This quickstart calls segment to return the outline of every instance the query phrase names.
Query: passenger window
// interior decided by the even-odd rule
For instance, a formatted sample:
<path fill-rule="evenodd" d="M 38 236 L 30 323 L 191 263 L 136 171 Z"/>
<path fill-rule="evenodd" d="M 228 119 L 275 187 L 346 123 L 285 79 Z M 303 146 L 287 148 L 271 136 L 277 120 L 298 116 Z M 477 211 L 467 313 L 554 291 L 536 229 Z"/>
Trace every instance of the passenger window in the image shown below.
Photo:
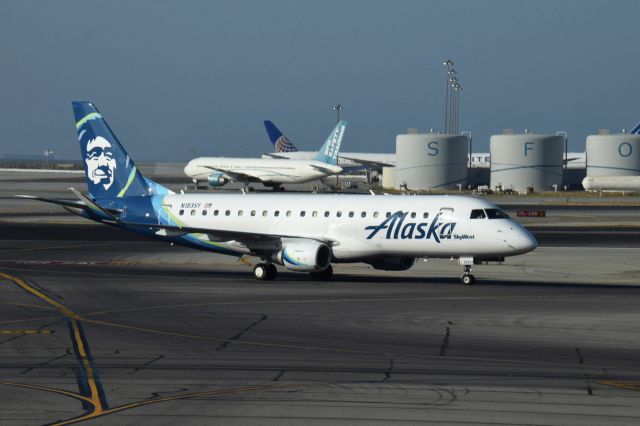
<path fill-rule="evenodd" d="M 274 212 L 274 216 L 277 217 L 279 216 L 279 211 L 277 210 L 275 211 Z"/>
<path fill-rule="evenodd" d="M 238 216 L 242 216 L 243 215 L 243 211 L 241 210 L 238 211 Z"/>
<path fill-rule="evenodd" d="M 317 211 L 313 211 L 312 213 L 312 217 L 317 217 L 318 212 Z"/>
<path fill-rule="evenodd" d="M 196 214 L 196 210 L 194 209 L 192 210 L 191 211 L 191 216 L 194 216 Z"/>
<path fill-rule="evenodd" d="M 354 213 L 352 210 L 350 213 L 349 211 L 349 216 L 350 218 L 354 217 Z"/>
<path fill-rule="evenodd" d="M 214 209 L 214 216 L 218 216 L 219 212 L 220 211 L 216 209 L 215 211 Z"/>
<path fill-rule="evenodd" d="M 379 214 L 380 213 L 376 211 L 376 212 L 373 213 L 373 218 L 378 218 Z"/>
<path fill-rule="evenodd" d="M 179 214 L 180 216 L 184 215 L 184 211 L 182 208 L 180 211 L 179 209 Z"/>
<path fill-rule="evenodd" d="M 362 211 L 364 212 L 361 212 L 361 217 L 364 218 L 366 217 L 366 212 Z"/>
<path fill-rule="evenodd" d="M 339 210 L 336 214 L 337 217 L 341 217 L 342 216 L 342 212 L 340 211 Z"/>
<path fill-rule="evenodd" d="M 290 217 L 291 215 L 291 211 L 287 211 L 286 214 L 287 217 Z"/>
<path fill-rule="evenodd" d="M 267 210 L 263 210 L 262 215 L 264 217 L 266 217 L 268 215 L 268 211 Z"/>
<path fill-rule="evenodd" d="M 329 217 L 330 216 L 330 212 L 329 211 L 325 211 L 324 215 L 325 217 Z"/>
<path fill-rule="evenodd" d="M 300 217 L 305 217 L 305 213 L 306 215 L 305 211 L 301 211 L 300 213 Z"/>
<path fill-rule="evenodd" d="M 225 215 L 228 216 L 230 215 L 230 210 L 226 210 Z"/>
<path fill-rule="evenodd" d="M 202 213 L 203 216 L 206 216 L 207 214 L 207 210 L 203 210 Z"/>
<path fill-rule="evenodd" d="M 386 212 L 386 218 L 390 218 L 391 216 L 391 212 Z"/>
<path fill-rule="evenodd" d="M 429 215 L 428 212 L 424 212 L 423 214 L 423 218 L 426 219 L 427 219 Z"/>
<path fill-rule="evenodd" d="M 470 219 L 482 219 L 486 218 L 486 216 L 484 210 L 480 209 L 475 209 L 473 210 L 472 210 L 470 215 Z"/>
<path fill-rule="evenodd" d="M 251 216 L 255 216 L 256 215 L 256 211 L 254 210 L 251 211 Z"/>
<path fill-rule="evenodd" d="M 507 214 L 502 211 L 498 209 L 486 209 L 486 213 L 488 218 L 491 219 L 508 219 L 509 217 Z"/>
<path fill-rule="evenodd" d="M 411 212 L 411 213 L 410 217 L 413 218 L 417 217 L 416 216 L 416 213 L 415 212 Z"/>

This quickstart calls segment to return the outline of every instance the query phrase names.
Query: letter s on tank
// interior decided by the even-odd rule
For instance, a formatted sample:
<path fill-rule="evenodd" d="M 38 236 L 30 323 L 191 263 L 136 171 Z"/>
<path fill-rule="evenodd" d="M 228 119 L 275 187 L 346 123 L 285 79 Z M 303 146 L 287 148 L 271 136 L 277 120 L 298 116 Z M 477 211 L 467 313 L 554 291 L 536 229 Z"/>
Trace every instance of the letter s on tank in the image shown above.
<path fill-rule="evenodd" d="M 427 151 L 428 149 L 427 155 L 430 156 L 436 156 L 439 154 L 439 150 L 438 145 L 439 147 L 439 142 L 437 141 L 430 141 L 427 145 Z"/>

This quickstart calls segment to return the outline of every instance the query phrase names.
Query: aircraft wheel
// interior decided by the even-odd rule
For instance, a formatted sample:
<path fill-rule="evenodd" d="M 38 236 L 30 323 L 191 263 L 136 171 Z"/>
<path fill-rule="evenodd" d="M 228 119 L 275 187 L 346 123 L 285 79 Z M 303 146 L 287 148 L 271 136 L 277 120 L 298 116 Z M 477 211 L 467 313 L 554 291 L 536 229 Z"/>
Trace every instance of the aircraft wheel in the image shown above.
<path fill-rule="evenodd" d="M 331 265 L 330 264 L 327 268 L 321 271 L 315 272 L 311 272 L 310 275 L 312 279 L 326 281 L 331 279 L 333 274 L 333 269 Z"/>
<path fill-rule="evenodd" d="M 275 273 L 272 278 L 271 276 L 270 278 L 270 265 L 269 265 L 265 263 L 259 263 L 254 266 L 253 273 L 254 277 L 258 280 L 269 280 L 275 278 Z"/>
<path fill-rule="evenodd" d="M 473 275 L 469 274 L 463 274 L 461 278 L 462 282 L 465 286 L 469 286 L 474 284 L 475 280 L 475 278 Z"/>
<path fill-rule="evenodd" d="M 267 271 L 267 276 L 266 280 L 272 280 L 276 278 L 277 274 L 277 269 L 275 265 L 271 263 L 266 265 Z"/>

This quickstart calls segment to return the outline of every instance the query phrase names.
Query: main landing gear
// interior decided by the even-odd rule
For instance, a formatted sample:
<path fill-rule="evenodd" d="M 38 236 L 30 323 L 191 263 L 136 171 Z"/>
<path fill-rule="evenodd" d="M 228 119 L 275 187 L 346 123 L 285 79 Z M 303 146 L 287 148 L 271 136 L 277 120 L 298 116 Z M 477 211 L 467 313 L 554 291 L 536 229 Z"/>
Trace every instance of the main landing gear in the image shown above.
<path fill-rule="evenodd" d="M 328 266 L 328 267 L 321 271 L 315 272 L 310 272 L 310 277 L 315 280 L 321 281 L 325 281 L 330 280 L 333 274 L 333 270 L 331 265 Z"/>
<path fill-rule="evenodd" d="M 275 278 L 277 274 L 277 270 L 275 265 L 271 263 L 259 263 L 254 266 L 253 273 L 254 277 L 258 280 L 263 280 L 263 281 L 276 279 Z"/>

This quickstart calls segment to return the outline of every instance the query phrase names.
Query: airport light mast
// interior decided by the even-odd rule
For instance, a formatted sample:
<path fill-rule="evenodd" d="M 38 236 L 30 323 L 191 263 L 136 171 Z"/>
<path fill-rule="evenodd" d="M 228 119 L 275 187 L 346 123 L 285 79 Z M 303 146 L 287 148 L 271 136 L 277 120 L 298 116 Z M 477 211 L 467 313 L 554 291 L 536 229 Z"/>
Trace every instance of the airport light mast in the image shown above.
<path fill-rule="evenodd" d="M 450 80 L 452 73 L 455 73 L 455 70 L 451 67 L 453 67 L 454 63 L 451 59 L 446 59 L 443 63 L 447 68 L 446 80 L 445 81 L 445 100 L 444 123 L 444 132 L 446 133 L 448 128 L 448 124 L 449 98 L 449 92 Z"/>
<path fill-rule="evenodd" d="M 337 119 L 336 122 L 337 124 L 340 120 L 340 113 L 342 109 L 343 108 L 341 104 L 337 104 L 332 108 L 336 111 L 337 115 Z M 340 175 L 336 174 L 336 187 L 338 186 L 339 182 L 339 176 Z M 337 162 L 339 163 L 339 153 L 336 157 Z"/>
<path fill-rule="evenodd" d="M 332 108 L 336 111 L 337 115 L 337 118 L 336 123 L 340 121 L 340 111 L 342 110 L 342 106 L 341 104 L 337 104 Z"/>

